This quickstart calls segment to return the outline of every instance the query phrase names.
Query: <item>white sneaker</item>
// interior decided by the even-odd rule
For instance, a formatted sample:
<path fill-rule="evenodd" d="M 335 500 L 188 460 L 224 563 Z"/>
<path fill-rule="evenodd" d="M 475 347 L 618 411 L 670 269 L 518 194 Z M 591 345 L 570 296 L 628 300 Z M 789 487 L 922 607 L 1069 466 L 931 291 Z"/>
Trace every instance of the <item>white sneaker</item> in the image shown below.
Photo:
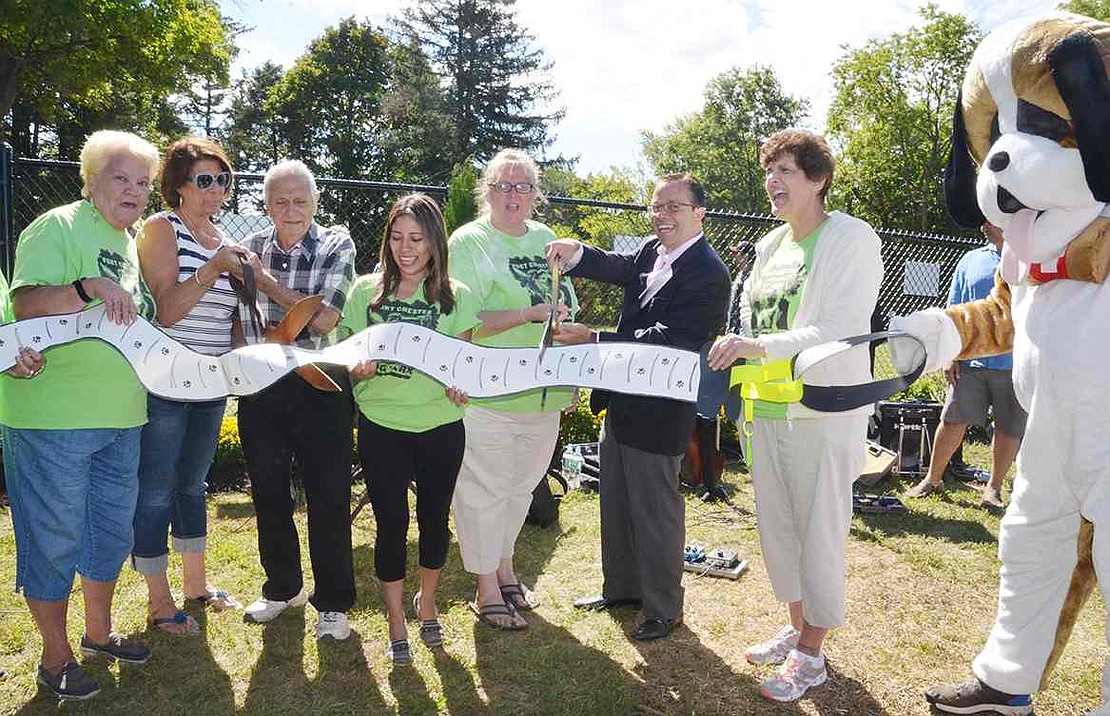
<path fill-rule="evenodd" d="M 781 664 L 786 658 L 790 651 L 796 647 L 801 633 L 790 625 L 785 625 L 769 640 L 749 648 L 745 653 L 747 661 L 753 665 L 770 664 Z"/>
<path fill-rule="evenodd" d="M 274 619 L 288 608 L 304 606 L 308 600 L 308 593 L 304 588 L 292 598 L 286 601 L 278 600 L 270 600 L 263 596 L 248 605 L 244 611 L 244 620 L 256 623 L 265 623 Z"/>
<path fill-rule="evenodd" d="M 775 675 L 761 684 L 760 693 L 766 698 L 781 702 L 792 702 L 800 698 L 809 688 L 821 685 L 827 680 L 827 674 L 824 655 L 814 657 L 793 649 L 789 653 L 786 659 L 779 667 Z"/>
<path fill-rule="evenodd" d="M 319 613 L 319 618 L 316 627 L 316 634 L 318 639 L 330 637 L 338 641 L 344 640 L 348 638 L 351 631 L 346 613 L 335 611 L 324 611 Z"/>

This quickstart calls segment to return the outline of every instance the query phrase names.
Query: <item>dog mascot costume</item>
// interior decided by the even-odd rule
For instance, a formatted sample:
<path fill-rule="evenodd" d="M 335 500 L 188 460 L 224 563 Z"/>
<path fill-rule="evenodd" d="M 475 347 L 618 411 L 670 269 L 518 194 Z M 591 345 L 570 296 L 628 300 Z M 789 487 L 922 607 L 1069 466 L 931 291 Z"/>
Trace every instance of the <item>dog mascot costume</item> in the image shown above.
<path fill-rule="evenodd" d="M 998 614 L 987 643 L 972 665 L 976 678 L 962 685 L 934 687 L 925 692 L 927 700 L 946 713 L 1030 714 L 1030 696 L 1048 675 L 1098 572 L 1106 596 L 1110 578 L 1110 373 L 1105 365 L 1110 348 L 1110 286 L 1106 281 L 1110 254 L 1110 25 L 1076 15 L 1061 14 L 1007 24 L 988 35 L 977 49 L 965 77 L 954 117 L 952 157 L 945 175 L 945 194 L 952 217 L 969 229 L 987 220 L 1004 229 L 1002 260 L 992 296 L 977 302 L 916 313 L 892 323 L 922 339 L 929 353 L 929 371 L 954 360 L 1013 351 L 1013 378 L 1018 399 L 1029 414 L 1010 505 L 1001 524 L 999 543 L 1001 565 Z M 1110 666 L 1103 666 L 1102 705 L 1092 714 L 1110 716 Z"/>

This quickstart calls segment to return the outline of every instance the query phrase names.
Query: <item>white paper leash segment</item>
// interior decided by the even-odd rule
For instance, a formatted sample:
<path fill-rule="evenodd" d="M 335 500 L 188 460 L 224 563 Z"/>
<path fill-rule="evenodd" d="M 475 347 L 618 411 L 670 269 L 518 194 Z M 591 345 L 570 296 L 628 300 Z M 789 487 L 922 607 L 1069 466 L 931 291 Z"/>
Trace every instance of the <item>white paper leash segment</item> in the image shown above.
<path fill-rule="evenodd" d="M 109 322 L 101 305 L 80 313 L 36 318 L 0 326 L 0 370 L 14 366 L 20 345 L 42 350 L 84 338 L 99 338 L 117 349 L 133 367 L 148 391 L 167 399 L 187 401 L 211 400 L 230 395 L 246 395 L 262 390 L 299 366 L 321 363 L 349 366 L 366 359 L 395 361 L 413 368 L 446 385 L 455 385 L 473 397 L 495 397 L 541 387 L 576 386 L 695 402 L 700 378 L 698 354 L 669 347 L 646 344 L 606 343 L 551 347 L 538 363 L 539 348 L 494 348 L 475 345 L 408 323 L 377 324 L 321 352 L 270 343 L 246 346 L 216 358 L 191 351 L 142 318 L 127 327 Z"/>

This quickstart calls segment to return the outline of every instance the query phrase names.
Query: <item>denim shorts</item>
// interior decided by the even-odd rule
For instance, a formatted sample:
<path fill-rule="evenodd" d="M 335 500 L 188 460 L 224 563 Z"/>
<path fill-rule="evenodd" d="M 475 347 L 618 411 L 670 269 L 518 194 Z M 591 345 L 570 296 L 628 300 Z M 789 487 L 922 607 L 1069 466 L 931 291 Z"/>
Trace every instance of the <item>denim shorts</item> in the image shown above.
<path fill-rule="evenodd" d="M 40 601 L 58 601 L 68 599 L 76 572 L 96 582 L 114 582 L 132 546 L 132 522 L 136 499 L 141 428 L 41 430 L 4 427 L 3 432 L 3 458 L 17 552 L 15 591 L 23 590 L 25 597 Z"/>
<path fill-rule="evenodd" d="M 226 405 L 226 399 L 201 402 L 179 402 L 148 395 L 148 423 L 143 427 L 138 478 L 139 490 L 134 519 L 133 567 L 143 574 L 164 573 L 167 567 L 167 530 L 172 527 L 174 549 L 180 553 L 196 553 L 205 551 L 207 530 L 205 497 L 207 475 L 211 466 Z"/>

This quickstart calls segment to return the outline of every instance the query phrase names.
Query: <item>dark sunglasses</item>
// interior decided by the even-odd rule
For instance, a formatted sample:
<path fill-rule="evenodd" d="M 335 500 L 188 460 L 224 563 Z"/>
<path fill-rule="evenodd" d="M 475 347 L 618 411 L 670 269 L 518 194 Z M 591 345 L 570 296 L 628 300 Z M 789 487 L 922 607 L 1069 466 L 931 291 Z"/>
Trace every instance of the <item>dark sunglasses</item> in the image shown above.
<path fill-rule="evenodd" d="M 214 183 L 224 190 L 231 184 L 232 177 L 231 173 L 226 171 L 214 175 L 210 173 L 199 173 L 193 176 L 185 179 L 186 182 L 192 184 L 198 189 L 205 190 L 211 187 Z"/>

